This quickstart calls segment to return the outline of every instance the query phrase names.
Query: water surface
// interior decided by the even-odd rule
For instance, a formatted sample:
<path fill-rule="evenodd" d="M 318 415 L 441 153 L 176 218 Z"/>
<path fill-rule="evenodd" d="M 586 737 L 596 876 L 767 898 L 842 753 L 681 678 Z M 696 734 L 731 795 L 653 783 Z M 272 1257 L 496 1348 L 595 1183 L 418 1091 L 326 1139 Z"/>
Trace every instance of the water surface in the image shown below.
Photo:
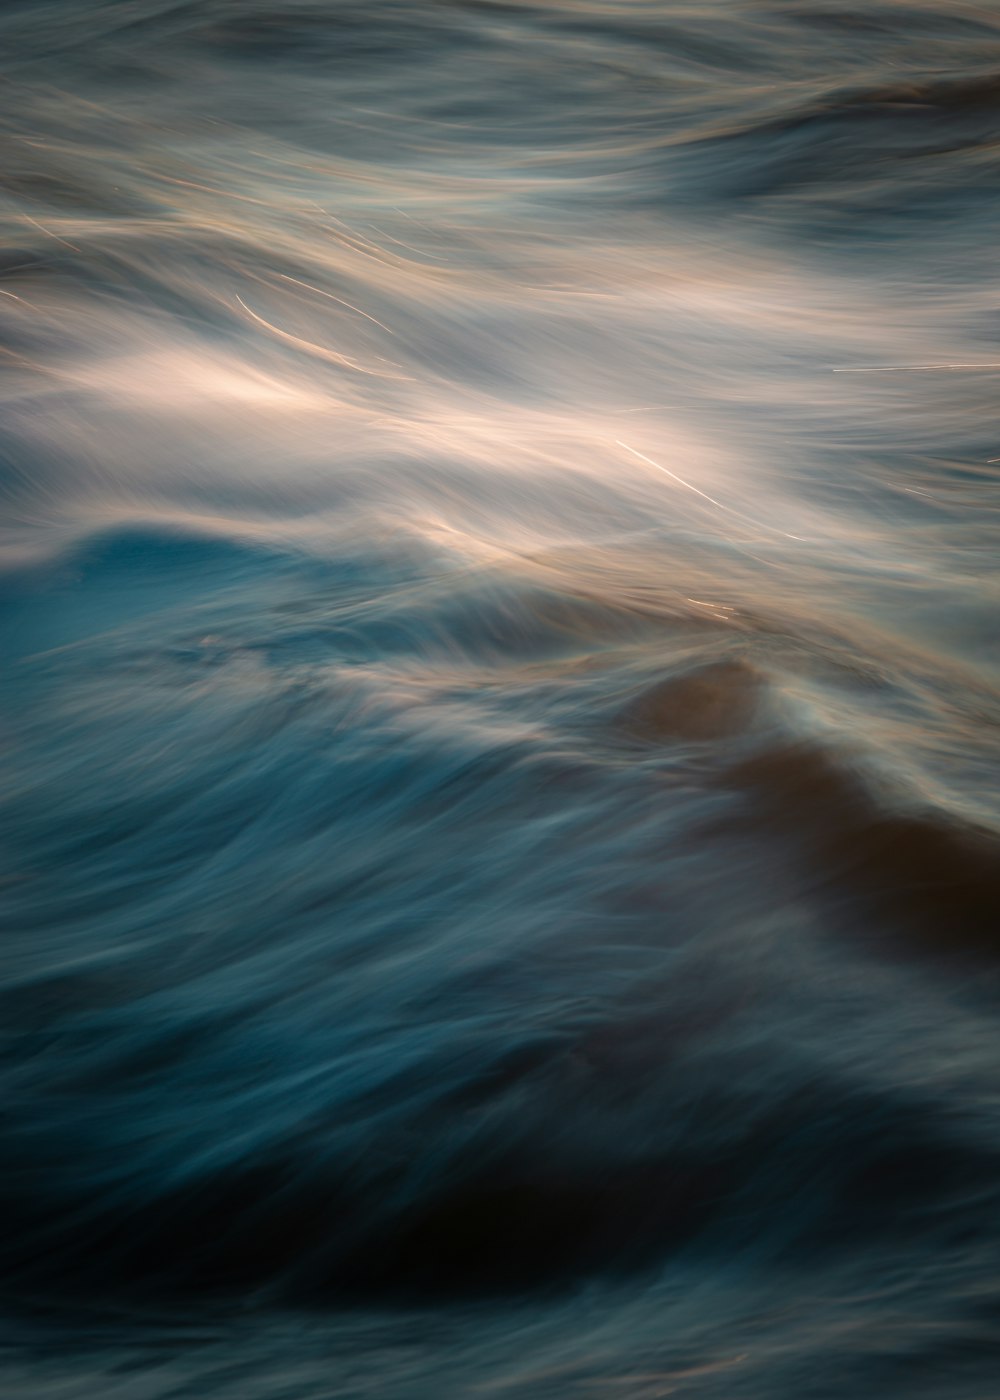
<path fill-rule="evenodd" d="M 324 1400 L 328 1397 L 969 1397 L 994 1394 L 1000 1359 L 998 674 L 1000 6 L 963 0 L 507 0 L 90 0 L 7 3 L 0 19 L 0 323 L 3 332 L 0 623 L 4 647 L 0 1027 L 3 1391 L 15 1400 Z"/>

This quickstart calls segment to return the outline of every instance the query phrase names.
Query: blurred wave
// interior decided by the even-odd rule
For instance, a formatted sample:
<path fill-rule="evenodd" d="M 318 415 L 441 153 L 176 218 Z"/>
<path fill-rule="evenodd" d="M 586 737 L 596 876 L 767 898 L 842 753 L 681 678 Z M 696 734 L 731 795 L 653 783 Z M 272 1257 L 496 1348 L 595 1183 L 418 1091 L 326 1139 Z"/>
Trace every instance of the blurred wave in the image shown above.
<path fill-rule="evenodd" d="M 3 1379 L 10 1396 L 350 1396 L 984 1396 L 998 1364 L 1000 1129 L 995 1021 L 1000 953 L 998 506 L 1000 7 L 961 0 L 701 0 L 294 0 L 49 0 L 5 5 L 0 21 L 0 402 L 0 635 L 4 648 L 0 1027 Z"/>

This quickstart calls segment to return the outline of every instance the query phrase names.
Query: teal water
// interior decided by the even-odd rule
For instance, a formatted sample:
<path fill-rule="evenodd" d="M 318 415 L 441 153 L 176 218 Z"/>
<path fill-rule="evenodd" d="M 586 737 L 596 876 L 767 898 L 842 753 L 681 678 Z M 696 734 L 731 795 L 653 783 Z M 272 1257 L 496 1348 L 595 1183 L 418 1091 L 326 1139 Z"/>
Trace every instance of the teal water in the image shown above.
<path fill-rule="evenodd" d="M 36 2 L 0 14 L 0 398 L 0 627 L 3 737 L 0 1031 L 3 1391 L 17 1400 L 324 1400 L 328 1397 L 927 1397 L 978 1400 L 995 1392 L 998 1357 L 1000 715 L 998 603 L 1000 8 L 993 4 L 629 0 Z"/>

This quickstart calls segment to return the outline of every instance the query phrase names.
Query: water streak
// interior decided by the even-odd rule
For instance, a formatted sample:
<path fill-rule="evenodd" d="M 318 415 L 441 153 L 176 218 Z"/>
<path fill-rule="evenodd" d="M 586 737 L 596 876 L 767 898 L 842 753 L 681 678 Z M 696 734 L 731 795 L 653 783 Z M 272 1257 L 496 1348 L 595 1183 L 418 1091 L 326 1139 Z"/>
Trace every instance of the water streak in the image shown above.
<path fill-rule="evenodd" d="M 0 349 L 0 623 L 4 649 L 0 884 L 4 1393 L 14 1397 L 629 1396 L 982 1398 L 996 1381 L 1000 1132 L 995 1005 L 1000 954 L 996 222 L 1000 207 L 1000 8 L 967 0 L 208 0 L 11 1 L 0 16 Z"/>

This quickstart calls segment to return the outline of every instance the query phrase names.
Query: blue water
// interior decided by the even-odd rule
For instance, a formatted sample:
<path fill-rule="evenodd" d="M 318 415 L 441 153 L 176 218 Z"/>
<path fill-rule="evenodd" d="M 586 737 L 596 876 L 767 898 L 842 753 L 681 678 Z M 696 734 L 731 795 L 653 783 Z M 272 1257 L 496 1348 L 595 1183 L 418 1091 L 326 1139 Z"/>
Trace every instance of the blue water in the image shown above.
<path fill-rule="evenodd" d="M 0 643 L 3 647 L 0 943 L 0 1389 L 14 1400 L 326 1400 L 330 1397 L 499 1397 L 984 1400 L 1000 1393 L 1000 541 L 1000 270 L 1000 5 L 959 0 L 191 0 L 9 0 L 0 13 Z"/>

